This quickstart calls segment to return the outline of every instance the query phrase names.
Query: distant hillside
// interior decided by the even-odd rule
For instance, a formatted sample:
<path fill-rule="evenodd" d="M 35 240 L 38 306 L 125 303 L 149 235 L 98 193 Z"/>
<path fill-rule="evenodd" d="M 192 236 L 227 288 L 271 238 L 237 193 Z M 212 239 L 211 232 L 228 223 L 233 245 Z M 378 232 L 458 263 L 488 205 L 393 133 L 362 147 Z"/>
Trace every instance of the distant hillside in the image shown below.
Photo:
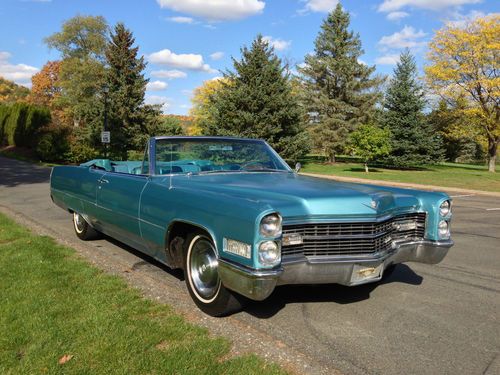
<path fill-rule="evenodd" d="M 28 88 L 18 85 L 13 82 L 0 77 L 0 103 L 12 103 L 26 98 L 30 91 Z"/>

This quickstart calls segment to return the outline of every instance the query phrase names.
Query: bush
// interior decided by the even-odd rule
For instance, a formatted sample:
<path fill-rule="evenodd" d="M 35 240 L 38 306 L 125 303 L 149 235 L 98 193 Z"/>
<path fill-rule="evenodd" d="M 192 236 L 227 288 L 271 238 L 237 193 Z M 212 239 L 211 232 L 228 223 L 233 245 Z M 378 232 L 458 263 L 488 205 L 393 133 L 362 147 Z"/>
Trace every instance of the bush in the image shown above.
<path fill-rule="evenodd" d="M 63 126 L 56 126 L 52 125 L 43 129 L 39 135 L 37 144 L 35 148 L 35 151 L 40 160 L 52 162 L 65 161 L 67 155 L 70 150 L 69 137 L 71 130 L 69 127 Z"/>
<path fill-rule="evenodd" d="M 4 135 L 5 134 L 4 129 L 7 121 L 10 114 L 10 106 L 4 105 L 5 104 L 0 104 L 0 146 L 1 146 L 7 143 L 5 138 Z"/>
<path fill-rule="evenodd" d="M 0 109 L 0 143 L 3 144 L 33 148 L 37 145 L 41 129 L 49 124 L 51 120 L 50 112 L 47 108 L 31 105 L 24 103 L 16 103 L 12 105 L 2 105 Z"/>
<path fill-rule="evenodd" d="M 99 152 L 89 143 L 89 129 L 81 128 L 75 128 L 69 140 L 69 150 L 66 156 L 67 161 L 74 163 L 80 163 L 88 161 L 96 158 L 99 156 Z"/>

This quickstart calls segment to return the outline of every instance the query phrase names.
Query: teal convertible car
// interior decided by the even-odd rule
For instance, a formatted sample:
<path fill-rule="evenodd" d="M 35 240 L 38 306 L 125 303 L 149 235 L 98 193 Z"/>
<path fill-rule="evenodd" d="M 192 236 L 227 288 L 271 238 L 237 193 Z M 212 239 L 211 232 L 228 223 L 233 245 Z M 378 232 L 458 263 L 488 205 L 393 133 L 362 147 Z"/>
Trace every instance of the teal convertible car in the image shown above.
<path fill-rule="evenodd" d="M 149 140 L 142 161 L 114 161 L 99 158 L 77 166 L 54 167 L 51 177 L 51 196 L 54 203 L 72 214 L 75 232 L 83 240 L 92 239 L 103 233 L 146 253 L 172 268 L 183 268 L 188 291 L 199 308 L 210 315 L 219 316 L 238 310 L 246 299 L 263 300 L 271 294 L 277 285 L 338 283 L 349 286 L 378 281 L 400 262 L 439 263 L 453 244 L 450 238 L 451 202 L 447 194 L 341 182 L 304 176 L 291 169 L 264 140 L 221 137 L 154 137 Z"/>

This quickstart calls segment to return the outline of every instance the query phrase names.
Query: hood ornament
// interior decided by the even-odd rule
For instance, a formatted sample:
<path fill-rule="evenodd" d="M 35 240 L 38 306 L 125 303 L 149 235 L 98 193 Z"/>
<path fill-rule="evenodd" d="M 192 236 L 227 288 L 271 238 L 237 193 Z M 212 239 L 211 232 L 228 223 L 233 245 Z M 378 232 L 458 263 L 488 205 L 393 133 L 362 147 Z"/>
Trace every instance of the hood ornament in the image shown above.
<path fill-rule="evenodd" d="M 366 206 L 374 210 L 377 210 L 379 205 L 379 202 L 374 200 L 373 199 L 370 203 L 370 205 L 364 204 Z"/>

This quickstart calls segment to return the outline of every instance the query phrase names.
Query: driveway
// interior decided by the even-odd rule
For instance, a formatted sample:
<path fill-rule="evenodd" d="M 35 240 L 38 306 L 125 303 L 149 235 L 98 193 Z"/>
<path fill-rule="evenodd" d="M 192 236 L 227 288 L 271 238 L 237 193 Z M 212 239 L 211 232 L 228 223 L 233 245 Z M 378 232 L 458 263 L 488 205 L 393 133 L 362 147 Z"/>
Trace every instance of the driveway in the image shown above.
<path fill-rule="evenodd" d="M 467 194 L 454 196 L 454 215 L 452 234 L 456 244 L 440 265 L 428 265 L 412 263 L 398 266 L 392 276 L 382 283 L 349 288 L 337 285 L 317 286 L 280 286 L 267 301 L 251 304 L 242 312 L 227 318 L 213 319 L 196 313 L 194 320 L 233 337 L 238 351 L 243 351 L 259 346 L 258 353 L 264 354 L 266 342 L 272 359 L 281 359 L 280 352 L 287 353 L 283 360 L 297 370 L 297 361 L 303 361 L 303 372 L 330 373 L 336 369 L 348 374 L 500 374 L 500 199 Z M 85 243 L 77 240 L 72 228 L 71 217 L 50 201 L 48 183 L 50 169 L 0 157 L 0 205 L 10 210 L 72 246 L 93 262 L 114 273 L 120 274 L 151 297 L 177 306 L 188 315 L 194 308 L 188 297 L 180 272 L 174 272 L 118 242 L 108 239 Z M 245 341 L 246 332 L 254 339 Z"/>

